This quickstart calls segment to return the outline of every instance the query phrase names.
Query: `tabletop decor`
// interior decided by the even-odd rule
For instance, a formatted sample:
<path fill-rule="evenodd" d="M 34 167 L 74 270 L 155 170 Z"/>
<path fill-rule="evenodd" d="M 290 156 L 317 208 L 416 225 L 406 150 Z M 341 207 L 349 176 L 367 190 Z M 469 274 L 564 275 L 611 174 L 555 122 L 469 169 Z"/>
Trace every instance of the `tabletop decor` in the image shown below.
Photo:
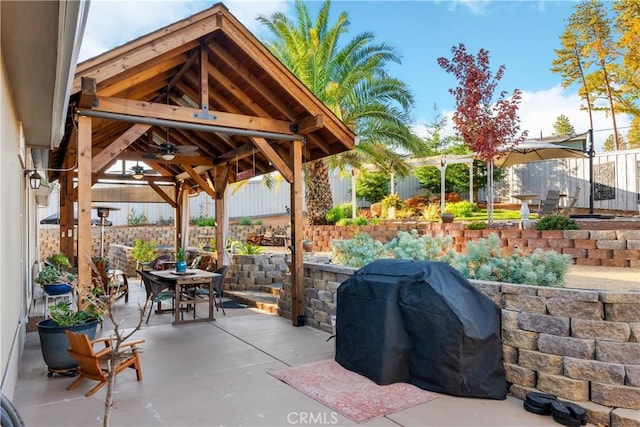
<path fill-rule="evenodd" d="M 177 273 L 182 273 L 186 272 L 187 267 L 186 256 L 184 248 L 178 248 L 176 252 L 176 261 L 175 265 Z"/>

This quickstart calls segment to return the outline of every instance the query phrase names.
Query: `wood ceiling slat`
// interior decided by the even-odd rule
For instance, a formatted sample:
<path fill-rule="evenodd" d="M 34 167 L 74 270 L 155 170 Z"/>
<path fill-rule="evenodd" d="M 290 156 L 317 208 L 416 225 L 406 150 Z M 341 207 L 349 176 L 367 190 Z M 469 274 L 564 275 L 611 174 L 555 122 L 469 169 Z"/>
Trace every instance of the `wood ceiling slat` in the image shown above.
<path fill-rule="evenodd" d="M 103 96 L 115 96 L 118 94 L 124 93 L 137 85 L 146 83 L 150 80 L 171 70 L 187 61 L 188 57 L 185 53 L 160 61 L 154 61 L 154 64 L 145 64 L 144 68 L 136 73 L 125 78 L 121 78 L 119 74 L 112 84 L 102 84 L 98 92 Z M 172 76 L 176 73 L 173 72 L 168 75 Z"/>
<path fill-rule="evenodd" d="M 219 46 L 213 43 L 208 45 L 208 48 L 230 67 L 236 69 L 237 73 L 263 97 L 271 103 L 284 115 L 290 120 L 295 121 L 297 117 L 291 109 L 278 98 L 278 96 L 269 89 L 255 76 L 226 51 Z"/>

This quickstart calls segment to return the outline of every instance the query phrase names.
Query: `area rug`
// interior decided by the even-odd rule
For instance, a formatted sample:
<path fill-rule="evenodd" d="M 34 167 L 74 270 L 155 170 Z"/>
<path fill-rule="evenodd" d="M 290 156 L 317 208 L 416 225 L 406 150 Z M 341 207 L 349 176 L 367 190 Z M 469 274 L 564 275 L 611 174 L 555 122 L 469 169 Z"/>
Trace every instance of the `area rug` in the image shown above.
<path fill-rule="evenodd" d="M 412 385 L 404 383 L 398 383 L 385 386 L 380 386 L 367 378 L 346 369 L 333 360 L 324 360 L 268 373 L 289 385 L 357 423 L 363 423 L 375 418 L 399 411 L 437 398 L 437 396 Z"/>

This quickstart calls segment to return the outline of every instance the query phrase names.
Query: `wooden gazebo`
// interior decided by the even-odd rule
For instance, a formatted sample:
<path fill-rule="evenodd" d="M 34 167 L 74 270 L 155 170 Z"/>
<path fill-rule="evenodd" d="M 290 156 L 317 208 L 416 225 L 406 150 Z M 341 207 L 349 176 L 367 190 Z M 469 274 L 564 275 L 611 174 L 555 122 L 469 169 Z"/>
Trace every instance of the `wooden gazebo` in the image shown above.
<path fill-rule="evenodd" d="M 81 260 L 91 253 L 91 187 L 102 179 L 109 178 L 108 170 L 117 160 L 141 161 L 153 168 L 158 176 L 145 176 L 143 181 L 176 210 L 176 246 L 180 241 L 183 221 L 189 221 L 181 213 L 184 200 L 193 192 L 204 191 L 215 199 L 216 218 L 219 225 L 228 219 L 224 217 L 225 190 L 228 184 L 273 171 L 279 171 L 291 186 L 292 244 L 292 318 L 295 326 L 303 306 L 302 241 L 302 164 L 351 149 L 356 136 L 260 43 L 221 3 L 211 8 L 128 43 L 78 65 L 72 89 L 65 135 L 58 149 L 50 154 L 49 167 L 59 171 L 49 177 L 60 181 L 61 251 L 73 255 L 73 241 L 77 238 L 77 256 Z M 87 262 L 79 262 L 79 281 L 87 284 L 92 274 Z M 220 255 L 225 250 L 221 227 L 217 227 L 216 249 Z M 78 204 L 77 236 L 73 236 L 73 204 L 76 200 Z"/>

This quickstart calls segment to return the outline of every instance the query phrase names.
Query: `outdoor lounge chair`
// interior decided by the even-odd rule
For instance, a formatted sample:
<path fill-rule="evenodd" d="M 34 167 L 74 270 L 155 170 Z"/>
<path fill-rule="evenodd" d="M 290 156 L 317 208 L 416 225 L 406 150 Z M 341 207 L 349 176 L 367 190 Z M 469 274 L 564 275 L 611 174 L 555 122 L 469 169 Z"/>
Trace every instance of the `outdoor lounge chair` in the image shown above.
<path fill-rule="evenodd" d="M 78 369 L 79 377 L 68 386 L 66 390 L 70 390 L 75 387 L 81 382 L 83 377 L 100 382 L 85 394 L 86 397 L 90 397 L 108 382 L 108 364 L 112 363 L 113 347 L 115 344 L 113 338 L 102 338 L 90 341 L 87 334 L 77 333 L 67 330 L 66 335 L 70 345 L 68 352 L 70 356 L 78 362 Z M 142 373 L 137 345 L 143 343 L 145 340 L 137 340 L 120 344 L 121 354 L 116 357 L 114 369 L 115 376 L 127 368 L 135 369 L 137 380 L 142 382 Z M 94 343 L 105 343 L 105 348 L 96 352 L 93 347 Z"/>
<path fill-rule="evenodd" d="M 546 199 L 542 200 L 541 201 L 538 208 L 531 211 L 537 213 L 540 217 L 551 214 L 558 213 L 559 207 L 560 192 L 557 190 L 548 190 L 547 194 Z"/>
<path fill-rule="evenodd" d="M 581 191 L 581 187 L 577 186 L 575 190 L 575 192 L 573 196 L 571 196 L 567 197 L 568 201 L 569 201 L 569 205 L 564 208 L 564 213 L 569 214 L 575 210 L 575 206 L 579 198 L 580 193 Z"/>

